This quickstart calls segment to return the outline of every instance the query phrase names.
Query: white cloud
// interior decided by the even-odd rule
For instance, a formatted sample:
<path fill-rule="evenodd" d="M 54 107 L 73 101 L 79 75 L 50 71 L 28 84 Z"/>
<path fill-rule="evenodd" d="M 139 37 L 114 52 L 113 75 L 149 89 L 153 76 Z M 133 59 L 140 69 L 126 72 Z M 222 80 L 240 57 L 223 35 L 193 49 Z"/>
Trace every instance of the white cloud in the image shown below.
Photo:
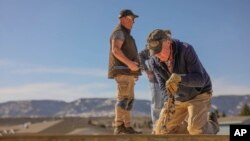
<path fill-rule="evenodd" d="M 0 87 L 0 102 L 12 101 L 19 100 L 40 100 L 44 99 L 57 100 L 61 100 L 69 102 L 81 98 L 116 98 L 116 87 L 114 81 L 107 81 L 107 83 L 98 83 L 78 84 L 76 85 L 64 83 L 42 83 L 28 84 L 10 87 Z M 214 92 L 214 96 L 231 94 L 240 95 L 250 94 L 250 87 L 246 86 L 241 86 L 237 85 L 229 84 L 222 80 L 214 80 L 213 83 Z M 135 89 L 135 99 L 146 99 L 150 100 L 150 90 L 147 84 L 141 89 Z"/>
<path fill-rule="evenodd" d="M 14 63 L 12 61 L 4 59 L 0 59 L 0 67 L 3 68 L 7 66 L 12 66 Z"/>
<path fill-rule="evenodd" d="M 61 100 L 69 102 L 80 98 L 116 98 L 116 88 L 115 83 L 96 83 L 82 84 L 76 85 L 61 83 L 37 83 L 35 84 L 29 84 L 12 87 L 5 87 L 0 88 L 0 102 L 12 101 L 21 100 L 41 100 L 45 99 L 54 100 Z M 147 89 L 139 90 L 135 90 L 135 98 L 142 99 L 149 99 L 150 97 L 150 92 L 147 86 Z"/>
<path fill-rule="evenodd" d="M 27 75 L 32 74 L 57 74 L 74 75 L 87 76 L 102 77 L 106 77 L 107 75 L 107 71 L 106 69 L 94 68 L 81 68 L 63 67 L 49 67 L 31 64 L 20 62 L 16 62 L 9 60 L 4 59 L 0 59 L 0 67 L 3 69 L 8 70 L 9 73 L 16 74 L 23 74 Z"/>
<path fill-rule="evenodd" d="M 116 85 L 114 81 L 105 81 L 103 84 L 98 82 L 99 79 L 94 78 L 96 83 L 76 84 L 70 84 L 66 81 L 58 83 L 54 83 L 50 82 L 42 83 L 39 82 L 30 84 L 21 84 L 17 86 L 1 87 L 0 85 L 0 102 L 4 102 L 14 100 L 29 100 L 34 99 L 38 100 L 45 99 L 58 100 L 71 101 L 75 100 L 79 98 L 90 98 L 103 97 L 116 98 Z M 43 67 L 29 64 L 21 63 L 0 59 L 0 68 L 9 70 L 8 72 L 17 74 L 22 75 L 27 75 L 28 78 L 30 74 L 58 74 L 75 75 L 95 77 L 102 77 L 106 77 L 106 70 L 102 69 L 80 68 L 71 68 L 63 67 L 59 68 L 53 67 Z M 217 78 L 212 81 L 214 93 L 213 92 L 214 96 L 223 95 L 233 94 L 238 95 L 243 95 L 250 94 L 250 86 L 230 83 L 227 79 Z M 135 90 L 135 99 L 150 99 L 150 89 L 147 80 L 145 76 L 140 78 L 140 81 L 137 82 Z"/>
<path fill-rule="evenodd" d="M 231 94 L 236 95 L 243 95 L 250 94 L 250 86 L 244 85 L 235 84 L 231 83 L 228 81 L 224 79 L 217 79 L 212 81 L 213 85 L 214 94 L 213 92 L 213 94 L 217 96 L 220 95 L 227 95 Z"/>
<path fill-rule="evenodd" d="M 7 59 L 0 59 L 0 67 L 6 69 L 7 68 L 8 69 L 23 68 L 30 66 L 32 66 L 32 65 L 25 63 L 11 60 Z"/>
<path fill-rule="evenodd" d="M 12 101 L 19 100 L 40 100 L 45 99 L 56 100 L 71 101 L 75 100 L 79 98 L 100 97 L 113 97 L 113 93 L 108 90 L 110 86 L 107 84 L 96 83 L 88 84 L 73 85 L 62 83 L 38 83 L 36 84 L 30 84 L 13 87 L 0 88 L 0 102 Z"/>
<path fill-rule="evenodd" d="M 43 73 L 50 74 L 66 74 L 75 75 L 92 76 L 100 76 L 102 77 L 107 75 L 107 71 L 103 69 L 89 68 L 57 68 L 39 67 L 31 67 L 29 68 L 20 68 L 12 71 L 12 73 L 19 74 L 32 74 L 36 73 L 45 74 Z"/>

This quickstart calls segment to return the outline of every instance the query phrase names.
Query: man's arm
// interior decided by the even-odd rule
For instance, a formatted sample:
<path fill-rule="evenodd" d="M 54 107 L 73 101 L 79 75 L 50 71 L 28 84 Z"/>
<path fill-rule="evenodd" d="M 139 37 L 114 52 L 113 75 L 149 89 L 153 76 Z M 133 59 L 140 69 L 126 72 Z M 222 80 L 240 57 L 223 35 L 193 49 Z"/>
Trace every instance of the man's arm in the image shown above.
<path fill-rule="evenodd" d="M 142 50 L 139 54 L 139 59 L 141 67 L 142 70 L 146 72 L 148 70 L 148 66 L 147 66 L 146 62 L 149 58 L 149 53 L 148 49 L 146 49 Z"/>
<path fill-rule="evenodd" d="M 150 58 L 149 51 L 148 49 L 146 49 L 142 50 L 139 54 L 139 58 L 140 64 L 141 69 L 146 73 L 148 78 L 150 81 L 154 81 L 154 75 L 152 70 L 150 69 L 149 68 L 147 64 L 146 65 L 147 60 L 148 62 Z"/>
<path fill-rule="evenodd" d="M 205 70 L 202 65 L 195 51 L 192 46 L 188 46 L 188 48 L 185 54 L 185 59 L 187 63 L 187 70 L 188 72 L 182 76 L 181 86 L 182 85 L 189 87 L 200 87 L 204 86 L 206 79 L 205 72 L 204 72 Z"/>
<path fill-rule="evenodd" d="M 149 65 L 150 65 L 155 76 L 160 88 L 161 92 L 167 94 L 166 88 L 165 85 L 166 80 L 164 78 L 161 73 L 159 69 L 160 69 L 159 66 L 156 66 L 156 63 L 155 60 L 156 62 L 155 58 L 151 58 L 150 60 L 149 58 Z"/>

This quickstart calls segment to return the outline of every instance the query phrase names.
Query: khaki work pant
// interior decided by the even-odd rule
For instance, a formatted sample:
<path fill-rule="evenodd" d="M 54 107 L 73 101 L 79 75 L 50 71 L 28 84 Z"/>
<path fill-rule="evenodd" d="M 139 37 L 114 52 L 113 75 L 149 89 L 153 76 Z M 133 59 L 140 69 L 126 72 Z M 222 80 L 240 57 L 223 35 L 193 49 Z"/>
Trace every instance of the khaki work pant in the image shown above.
<path fill-rule="evenodd" d="M 219 130 L 219 125 L 216 123 L 210 120 L 208 120 L 208 112 L 210 108 L 211 104 L 211 98 L 212 94 L 204 93 L 203 93 L 188 101 L 184 102 L 177 101 L 175 102 L 176 108 L 176 110 L 172 118 L 167 124 L 167 128 L 169 129 L 170 133 L 171 134 L 175 133 L 184 134 L 188 133 L 192 135 L 203 134 L 216 134 Z M 186 122 L 182 122 L 186 120 L 188 121 Z"/>
<path fill-rule="evenodd" d="M 117 103 L 120 102 L 125 103 L 126 107 L 130 105 L 128 105 L 129 101 L 133 100 L 134 98 L 134 92 L 135 80 L 135 76 L 125 75 L 117 75 L 115 78 L 117 85 Z M 131 121 L 131 114 L 130 110 L 126 110 L 126 108 L 125 109 L 120 106 L 116 106 L 118 105 L 116 103 L 115 110 L 115 125 L 116 127 L 124 123 L 125 127 L 130 127 Z"/>

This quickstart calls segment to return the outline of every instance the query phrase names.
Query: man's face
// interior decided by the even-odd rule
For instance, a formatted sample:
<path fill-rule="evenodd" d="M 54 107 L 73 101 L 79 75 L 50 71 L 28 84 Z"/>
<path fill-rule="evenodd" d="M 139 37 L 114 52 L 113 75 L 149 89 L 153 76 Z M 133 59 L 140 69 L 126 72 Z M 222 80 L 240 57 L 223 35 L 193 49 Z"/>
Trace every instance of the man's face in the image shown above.
<path fill-rule="evenodd" d="M 128 29 L 132 29 L 133 25 L 135 22 L 135 18 L 132 16 L 126 16 L 122 18 L 122 22 L 124 26 Z"/>
<path fill-rule="evenodd" d="M 162 48 L 161 52 L 160 52 L 154 55 L 156 56 L 156 57 L 160 59 L 161 62 L 164 62 L 169 60 L 170 59 L 171 51 L 171 42 L 168 40 L 163 40 L 162 43 Z"/>

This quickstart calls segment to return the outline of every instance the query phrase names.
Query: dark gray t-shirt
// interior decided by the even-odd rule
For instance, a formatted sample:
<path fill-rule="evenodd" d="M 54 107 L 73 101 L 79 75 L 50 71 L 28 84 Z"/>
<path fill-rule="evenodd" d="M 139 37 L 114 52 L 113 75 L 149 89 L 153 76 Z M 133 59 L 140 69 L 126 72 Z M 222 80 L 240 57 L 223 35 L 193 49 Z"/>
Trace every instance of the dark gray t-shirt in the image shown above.
<path fill-rule="evenodd" d="M 120 30 L 119 30 L 115 32 L 114 32 L 111 38 L 113 40 L 120 40 L 124 41 L 125 39 L 124 33 Z"/>

